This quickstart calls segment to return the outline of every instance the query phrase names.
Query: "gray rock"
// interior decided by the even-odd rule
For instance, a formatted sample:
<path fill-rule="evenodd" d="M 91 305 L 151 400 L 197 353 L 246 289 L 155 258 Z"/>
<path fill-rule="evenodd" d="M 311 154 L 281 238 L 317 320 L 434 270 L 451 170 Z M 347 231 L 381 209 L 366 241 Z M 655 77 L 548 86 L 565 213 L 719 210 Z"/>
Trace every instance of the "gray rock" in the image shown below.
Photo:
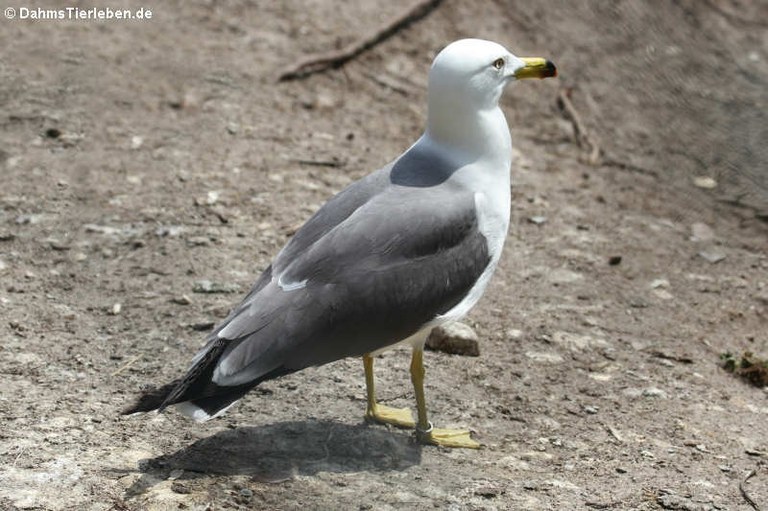
<path fill-rule="evenodd" d="M 698 255 L 707 261 L 713 264 L 717 263 L 725 259 L 726 255 L 722 252 L 718 250 L 714 249 L 708 250 L 703 250 L 698 253 Z"/>
<path fill-rule="evenodd" d="M 479 356 L 479 351 L 478 336 L 472 328 L 465 324 L 457 322 L 453 322 L 433 329 L 430 334 L 426 342 L 426 348 L 435 351 L 441 351 L 447 353 L 468 356 Z"/>

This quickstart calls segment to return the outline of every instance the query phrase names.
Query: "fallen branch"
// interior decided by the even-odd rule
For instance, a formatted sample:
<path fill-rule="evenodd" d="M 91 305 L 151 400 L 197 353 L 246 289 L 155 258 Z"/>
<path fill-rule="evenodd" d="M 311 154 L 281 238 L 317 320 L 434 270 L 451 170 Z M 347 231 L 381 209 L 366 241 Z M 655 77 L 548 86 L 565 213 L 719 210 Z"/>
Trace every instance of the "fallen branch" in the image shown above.
<path fill-rule="evenodd" d="M 600 161 L 601 150 L 598 143 L 585 127 L 580 117 L 571 100 L 573 88 L 567 87 L 560 90 L 558 94 L 557 103 L 567 121 L 570 121 L 573 126 L 575 138 L 578 146 L 586 152 L 586 161 L 591 165 L 597 165 Z"/>
<path fill-rule="evenodd" d="M 293 68 L 279 75 L 278 81 L 286 81 L 306 78 L 311 75 L 333 68 L 338 68 L 368 50 L 387 39 L 410 24 L 423 18 L 440 4 L 443 0 L 420 0 L 414 7 L 397 17 L 367 37 L 351 44 L 342 49 L 310 57 L 300 62 Z"/>
<path fill-rule="evenodd" d="M 739 485 L 739 489 L 741 493 L 744 498 L 753 509 L 757 511 L 761 511 L 760 507 L 755 501 L 747 492 L 745 486 L 749 479 L 755 476 L 761 467 L 759 465 L 758 468 L 752 470 L 746 477 Z"/>

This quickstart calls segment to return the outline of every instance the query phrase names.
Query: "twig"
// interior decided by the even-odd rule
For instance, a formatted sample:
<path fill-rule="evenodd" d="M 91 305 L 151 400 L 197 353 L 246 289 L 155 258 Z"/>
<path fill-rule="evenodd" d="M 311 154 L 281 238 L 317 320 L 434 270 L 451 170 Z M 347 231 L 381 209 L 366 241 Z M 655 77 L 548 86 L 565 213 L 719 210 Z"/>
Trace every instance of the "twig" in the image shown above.
<path fill-rule="evenodd" d="M 602 160 L 601 164 L 604 166 L 614 167 L 633 172 L 654 177 L 658 177 L 658 173 L 654 170 L 642 167 L 625 162 L 610 158 L 611 157 L 607 157 Z"/>
<path fill-rule="evenodd" d="M 141 356 L 137 355 L 128 360 L 125 364 L 111 373 L 112 377 L 116 376 L 124 371 L 141 358 Z"/>
<path fill-rule="evenodd" d="M 604 428 L 620 443 L 624 443 L 624 439 L 623 438 L 617 430 L 613 427 L 607 424 L 603 423 Z"/>
<path fill-rule="evenodd" d="M 761 466 L 759 466 L 755 469 L 753 469 L 739 485 L 739 489 L 742 495 L 747 502 L 755 511 L 761 511 L 761 508 L 747 492 L 745 486 L 749 479 L 756 475 Z"/>
<path fill-rule="evenodd" d="M 610 509 L 616 507 L 620 502 L 610 502 L 604 503 L 593 501 L 587 501 L 584 506 L 596 509 Z"/>
<path fill-rule="evenodd" d="M 573 89 L 571 88 L 563 88 L 559 91 L 557 101 L 558 105 L 565 117 L 573 126 L 577 145 L 587 153 L 587 162 L 591 165 L 597 165 L 600 161 L 601 150 L 599 145 L 583 124 L 581 118 L 570 99 Z"/>
<path fill-rule="evenodd" d="M 297 159 L 290 160 L 302 165 L 326 167 L 339 168 L 343 167 L 346 163 L 345 161 L 337 159 L 325 160 L 298 159 Z"/>
<path fill-rule="evenodd" d="M 286 81 L 306 78 L 311 75 L 333 68 L 339 68 L 351 60 L 382 42 L 410 24 L 423 18 L 440 4 L 443 0 L 419 0 L 411 9 L 392 20 L 366 38 L 350 44 L 340 50 L 309 57 L 301 62 L 293 68 L 279 75 L 278 81 Z"/>
<path fill-rule="evenodd" d="M 673 361 L 686 364 L 691 364 L 694 362 L 692 358 L 684 355 L 680 355 L 668 354 L 659 350 L 653 350 L 649 352 L 652 356 L 662 359 Z"/>

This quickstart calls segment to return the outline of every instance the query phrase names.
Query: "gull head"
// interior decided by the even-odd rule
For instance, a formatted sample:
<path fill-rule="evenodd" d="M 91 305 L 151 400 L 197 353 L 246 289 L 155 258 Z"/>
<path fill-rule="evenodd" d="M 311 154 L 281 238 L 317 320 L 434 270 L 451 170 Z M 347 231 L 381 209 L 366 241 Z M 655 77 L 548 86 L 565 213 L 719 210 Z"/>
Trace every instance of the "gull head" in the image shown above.
<path fill-rule="evenodd" d="M 543 78 L 556 76 L 557 72 L 553 63 L 543 58 L 521 58 L 514 55 L 501 45 L 494 42 L 478 39 L 462 39 L 449 44 L 434 59 L 429 75 L 429 103 L 440 102 L 442 107 L 457 108 L 468 107 L 474 110 L 481 110 L 496 108 L 503 91 L 508 84 L 514 81 L 527 78 Z"/>

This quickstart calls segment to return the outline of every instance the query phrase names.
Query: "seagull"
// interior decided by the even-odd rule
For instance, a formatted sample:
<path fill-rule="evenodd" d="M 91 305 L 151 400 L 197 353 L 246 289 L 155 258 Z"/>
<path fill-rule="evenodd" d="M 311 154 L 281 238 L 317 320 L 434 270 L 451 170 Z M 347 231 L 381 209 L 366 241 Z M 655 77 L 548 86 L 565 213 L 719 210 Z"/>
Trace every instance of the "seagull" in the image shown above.
<path fill-rule="evenodd" d="M 413 145 L 391 163 L 353 183 L 333 197 L 302 226 L 259 277 L 244 299 L 208 336 L 184 377 L 141 395 L 123 414 L 160 410 L 170 407 L 199 422 L 219 416 L 260 383 L 347 357 L 363 357 L 367 397 L 366 419 L 414 430 L 420 443 L 450 447 L 479 448 L 469 431 L 436 428 L 429 422 L 424 389 L 423 347 L 432 328 L 461 318 L 475 305 L 484 292 L 499 262 L 510 219 L 512 146 L 508 125 L 498 103 L 506 86 L 521 79 L 556 77 L 556 67 L 544 58 L 518 58 L 498 43 L 477 39 L 462 39 L 449 44 L 434 59 L 428 77 L 428 112 L 425 132 Z M 418 413 L 415 423 L 410 410 L 387 407 L 375 401 L 374 356 L 401 343 L 413 347 L 410 369 Z"/>

